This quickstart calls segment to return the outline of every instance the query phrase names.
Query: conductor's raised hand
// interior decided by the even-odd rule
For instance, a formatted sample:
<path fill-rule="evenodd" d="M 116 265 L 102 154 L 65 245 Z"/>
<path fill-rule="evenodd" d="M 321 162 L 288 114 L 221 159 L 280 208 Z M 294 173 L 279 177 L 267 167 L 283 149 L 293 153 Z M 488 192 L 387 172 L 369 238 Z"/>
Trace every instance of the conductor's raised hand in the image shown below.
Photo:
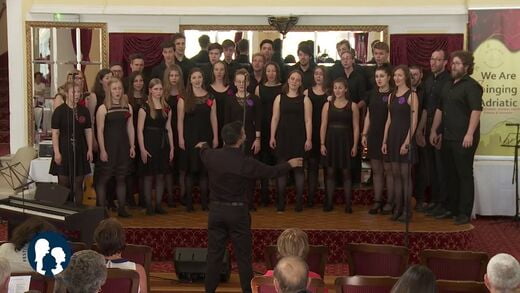
<path fill-rule="evenodd" d="M 303 165 L 303 158 L 299 157 L 300 158 L 293 158 L 289 160 L 288 161 L 288 162 L 291 166 L 293 168 L 302 167 Z"/>

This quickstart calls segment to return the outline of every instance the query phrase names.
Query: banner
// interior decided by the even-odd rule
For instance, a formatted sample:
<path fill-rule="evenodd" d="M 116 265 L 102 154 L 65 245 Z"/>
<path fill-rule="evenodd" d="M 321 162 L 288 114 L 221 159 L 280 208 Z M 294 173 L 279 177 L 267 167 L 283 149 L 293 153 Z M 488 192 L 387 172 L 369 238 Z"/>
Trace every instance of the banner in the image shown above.
<path fill-rule="evenodd" d="M 504 144 L 515 144 L 516 127 L 506 126 L 506 123 L 520 123 L 520 100 L 518 91 L 520 87 L 520 9 L 504 9 L 500 10 L 469 10 L 469 49 L 474 52 L 475 66 L 472 77 L 478 81 L 484 89 L 483 100 L 483 110 L 480 122 L 481 139 L 477 151 L 477 155 L 490 156 L 513 156 L 513 148 L 503 147 Z"/>

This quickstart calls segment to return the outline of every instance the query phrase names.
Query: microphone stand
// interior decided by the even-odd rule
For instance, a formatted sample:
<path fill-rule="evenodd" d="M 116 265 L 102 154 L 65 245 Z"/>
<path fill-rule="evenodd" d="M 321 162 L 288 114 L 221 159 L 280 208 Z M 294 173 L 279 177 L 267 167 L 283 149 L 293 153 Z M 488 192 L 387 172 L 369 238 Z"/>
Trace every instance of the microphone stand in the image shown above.
<path fill-rule="evenodd" d="M 243 109 L 243 111 L 242 124 L 245 132 L 246 123 L 246 119 L 247 101 L 248 94 L 247 89 L 248 83 L 247 81 L 249 77 L 248 74 L 245 74 L 244 77 L 244 98 L 242 107 Z M 246 149 L 245 148 L 245 143 L 243 143 L 241 147 L 242 148 L 242 152 L 245 154 Z M 238 96 L 238 89 L 237 91 L 237 98 Z"/>
<path fill-rule="evenodd" d="M 77 174 L 76 166 L 77 164 L 77 158 L 76 153 L 77 149 L 76 144 L 76 122 L 78 118 L 77 113 L 77 104 L 75 96 L 75 83 L 72 88 L 73 100 L 72 98 L 73 105 L 72 110 L 73 114 L 72 125 L 72 134 L 70 140 L 72 148 L 73 157 L 71 166 L 72 170 L 68 175 L 71 176 L 70 183 L 73 201 L 74 205 L 79 206 L 79 202 L 76 202 L 75 187 L 75 181 Z M 75 81 L 75 77 L 78 73 L 73 73 L 73 84 Z M 70 172 L 70 167 L 69 170 Z"/>
<path fill-rule="evenodd" d="M 512 221 L 516 222 L 520 221 L 519 212 L 519 199 L 520 201 L 519 193 L 519 189 L 518 185 L 519 175 L 518 158 L 520 146 L 520 123 L 506 123 L 506 126 L 511 127 L 516 127 L 516 134 L 514 143 L 510 144 L 502 144 L 503 147 L 514 147 L 514 160 L 513 167 L 512 184 L 515 184 L 515 214 Z M 505 140 L 508 141 L 508 139 Z"/>
<path fill-rule="evenodd" d="M 414 101 L 411 94 L 417 94 L 416 90 L 410 88 L 411 92 L 409 98 L 411 99 L 409 120 L 410 124 L 408 134 L 409 143 L 408 146 L 408 152 L 407 173 L 409 181 L 408 186 L 403 186 L 403 190 L 408 190 L 404 197 L 404 203 L 403 201 L 404 206 L 403 213 L 406 211 L 405 221 L 405 225 L 404 246 L 409 248 L 409 228 L 412 209 L 409 205 L 410 204 L 409 199 L 411 196 L 412 189 L 410 188 L 412 184 L 411 181 L 412 176 L 413 154 L 413 143 L 412 138 L 414 137 L 412 134 L 412 128 L 414 109 Z"/>

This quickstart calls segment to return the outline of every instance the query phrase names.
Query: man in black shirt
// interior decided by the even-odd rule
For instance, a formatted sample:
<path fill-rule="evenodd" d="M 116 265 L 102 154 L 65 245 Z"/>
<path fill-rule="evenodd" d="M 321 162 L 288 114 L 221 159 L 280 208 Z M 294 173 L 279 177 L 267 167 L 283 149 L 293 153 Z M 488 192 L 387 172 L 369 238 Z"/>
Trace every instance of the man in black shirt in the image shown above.
<path fill-rule="evenodd" d="M 431 73 L 425 80 L 423 84 L 423 97 L 420 111 L 422 112 L 419 124 L 416 133 L 416 139 L 418 146 L 422 147 L 424 151 L 424 156 L 420 158 L 424 166 L 425 176 L 430 179 L 428 183 L 427 180 L 421 180 L 417 182 L 416 193 L 418 197 L 423 197 L 425 190 L 429 184 L 431 187 L 431 200 L 429 204 L 422 209 L 429 216 L 439 216 L 446 212 L 445 207 L 447 196 L 445 175 L 443 169 L 441 157 L 441 151 L 433 146 L 428 139 L 429 138 L 435 112 L 441 98 L 441 91 L 445 84 L 451 81 L 450 73 L 445 70 L 448 62 L 448 56 L 447 52 L 441 49 L 433 52 L 430 59 L 430 65 Z"/>
<path fill-rule="evenodd" d="M 474 58 L 471 52 L 465 51 L 457 51 L 452 53 L 451 71 L 452 81 L 447 83 L 442 90 L 440 103 L 436 111 L 430 136 L 430 141 L 434 146 L 438 146 L 442 137 L 442 156 L 446 174 L 448 196 L 448 210 L 437 218 L 446 218 L 455 217 L 455 224 L 459 225 L 469 223 L 474 201 L 474 188 L 473 165 L 474 157 L 480 138 L 479 122 L 482 109 L 482 101 L 483 89 L 477 81 L 470 77 L 473 72 Z M 440 136 L 437 131 L 442 120 L 443 131 Z"/>
<path fill-rule="evenodd" d="M 207 63 L 209 62 L 209 58 L 208 47 L 210 40 L 209 36 L 204 34 L 199 37 L 198 41 L 201 49 L 198 54 L 192 57 L 191 60 L 192 61 L 196 64 L 200 64 Z"/>
<path fill-rule="evenodd" d="M 174 56 L 174 46 L 175 46 L 172 40 L 166 40 L 161 43 L 162 53 L 163 57 L 163 61 L 152 69 L 151 78 L 159 78 L 162 82 L 164 72 L 167 66 L 174 64 L 175 61 Z"/>
<path fill-rule="evenodd" d="M 208 171 L 210 183 L 210 206 L 208 220 L 208 249 L 205 285 L 206 292 L 214 293 L 219 283 L 223 257 L 229 237 L 232 241 L 238 265 L 242 292 L 251 292 L 250 282 L 253 277 L 252 262 L 252 253 L 251 222 L 246 189 L 250 188 L 250 181 L 260 178 L 273 178 L 286 173 L 293 168 L 302 166 L 303 158 L 295 158 L 275 166 L 269 166 L 244 154 L 241 147 L 245 140 L 245 133 L 241 122 L 236 121 L 225 125 L 222 130 L 222 136 L 225 146 L 220 149 L 210 149 L 206 144 L 200 143 L 196 146 L 201 148 L 201 158 Z"/>
<path fill-rule="evenodd" d="M 185 49 L 186 47 L 184 34 L 180 33 L 175 33 L 172 38 L 174 45 L 174 62 L 181 67 L 183 73 L 183 77 L 186 85 L 188 81 L 188 76 L 190 72 L 195 66 L 195 65 L 190 59 L 185 56 Z"/>
<path fill-rule="evenodd" d="M 312 55 L 312 49 L 307 44 L 303 44 L 298 47 L 298 54 L 299 62 L 297 63 L 288 70 L 287 74 L 295 70 L 300 70 L 303 74 L 303 88 L 306 89 L 311 88 L 313 83 L 314 77 L 314 70 L 316 66 L 314 62 L 313 63 L 311 59 Z"/>
<path fill-rule="evenodd" d="M 233 56 L 235 53 L 235 44 L 232 40 L 228 39 L 227 39 L 222 42 L 222 46 L 224 58 L 224 60 L 223 60 L 227 65 L 229 80 L 233 82 L 236 70 L 238 70 L 239 66 L 238 62 L 235 60 L 233 60 Z"/>

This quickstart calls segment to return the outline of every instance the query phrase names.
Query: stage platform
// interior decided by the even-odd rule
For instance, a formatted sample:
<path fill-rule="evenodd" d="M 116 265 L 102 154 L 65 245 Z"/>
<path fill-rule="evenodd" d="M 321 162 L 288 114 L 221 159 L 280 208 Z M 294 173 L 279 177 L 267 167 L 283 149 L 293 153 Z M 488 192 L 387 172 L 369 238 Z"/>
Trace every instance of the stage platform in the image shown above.
<path fill-rule="evenodd" d="M 339 199 L 333 212 L 323 212 L 321 204 L 317 204 L 312 208 L 304 208 L 303 212 L 295 212 L 292 204 L 288 204 L 284 213 L 277 213 L 274 206 L 260 207 L 256 212 L 252 212 L 253 256 L 254 263 L 264 261 L 263 251 L 266 246 L 275 244 L 278 236 L 285 228 L 297 227 L 306 231 L 309 237 L 310 244 L 328 246 L 330 250 L 328 263 L 345 263 L 345 246 L 349 243 L 366 243 L 404 245 L 405 226 L 403 223 L 391 221 L 388 215 L 369 215 L 368 211 L 371 201 L 371 190 L 356 190 L 354 198 L 353 214 L 347 214 L 342 211 L 344 206 Z M 201 211 L 200 205 L 195 205 L 196 211 L 189 214 L 181 205 L 174 208 L 167 208 L 169 214 L 163 215 L 146 216 L 141 209 L 129 209 L 133 217 L 126 219 L 120 219 L 126 230 L 127 242 L 147 245 L 153 247 L 153 258 L 157 261 L 168 261 L 173 259 L 173 251 L 175 247 L 207 247 L 207 212 Z M 420 213 L 414 213 L 410 226 L 409 241 L 412 262 L 418 262 L 418 253 L 424 249 L 446 249 L 463 250 L 468 249 L 472 238 L 471 232 L 474 227 L 470 224 L 459 226 L 454 225 L 451 219 L 437 220 Z M 293 202 L 292 197 L 288 202 Z"/>

